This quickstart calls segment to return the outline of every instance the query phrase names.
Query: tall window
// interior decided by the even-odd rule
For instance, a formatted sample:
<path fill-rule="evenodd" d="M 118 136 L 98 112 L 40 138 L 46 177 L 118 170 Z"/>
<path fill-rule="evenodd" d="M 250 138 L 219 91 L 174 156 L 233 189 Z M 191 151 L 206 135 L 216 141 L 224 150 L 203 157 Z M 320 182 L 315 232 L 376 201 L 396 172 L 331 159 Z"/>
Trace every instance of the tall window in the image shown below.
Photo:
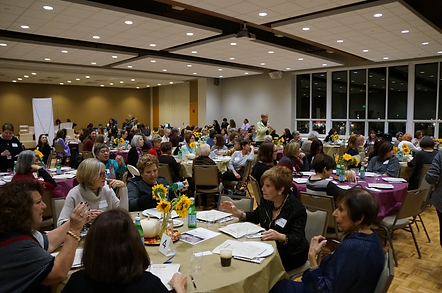
<path fill-rule="evenodd" d="M 434 120 L 436 117 L 437 84 L 438 68 L 438 63 L 429 63 L 425 64 L 420 64 L 416 65 L 415 70 L 415 79 L 414 120 Z"/>
<path fill-rule="evenodd" d="M 349 113 L 349 118 L 354 119 L 365 119 L 366 105 L 366 70 L 365 69 L 361 70 L 350 70 L 350 89 L 349 94 L 350 92 Z"/>
<path fill-rule="evenodd" d="M 333 72 L 332 75 L 332 119 L 347 119 L 347 71 L 340 71 L 338 72 Z"/>
<path fill-rule="evenodd" d="M 373 68 L 368 70 L 368 104 L 368 119 L 385 119 L 386 97 L 386 68 L 384 67 L 382 68 Z M 384 130 L 382 127 L 382 133 Z"/>
<path fill-rule="evenodd" d="M 407 119 L 407 106 L 408 84 L 408 66 L 398 66 L 396 67 L 389 67 L 388 70 L 389 74 L 388 93 L 388 119 Z"/>
<path fill-rule="evenodd" d="M 310 100 L 310 74 L 305 74 L 303 75 L 298 75 L 297 78 L 297 91 L 296 108 L 297 118 L 309 118 Z"/>

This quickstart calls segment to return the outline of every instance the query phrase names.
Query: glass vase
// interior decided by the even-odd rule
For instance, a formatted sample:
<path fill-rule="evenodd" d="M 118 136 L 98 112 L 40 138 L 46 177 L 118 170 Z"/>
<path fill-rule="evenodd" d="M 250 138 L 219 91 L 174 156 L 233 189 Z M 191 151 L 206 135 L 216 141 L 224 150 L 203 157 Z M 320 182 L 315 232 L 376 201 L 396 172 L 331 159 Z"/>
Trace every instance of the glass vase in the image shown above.
<path fill-rule="evenodd" d="M 159 236 L 160 240 L 162 236 L 164 233 L 168 233 L 165 235 L 168 235 L 172 237 L 173 225 L 173 220 L 171 216 L 171 212 L 167 213 L 163 213 L 163 222 L 162 220 Z"/>

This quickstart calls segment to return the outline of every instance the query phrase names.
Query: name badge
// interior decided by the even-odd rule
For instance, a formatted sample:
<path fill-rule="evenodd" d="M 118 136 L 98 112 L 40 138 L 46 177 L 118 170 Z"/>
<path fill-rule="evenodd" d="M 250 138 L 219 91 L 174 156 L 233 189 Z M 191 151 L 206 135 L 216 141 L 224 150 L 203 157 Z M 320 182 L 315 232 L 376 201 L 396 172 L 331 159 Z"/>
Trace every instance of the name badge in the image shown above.
<path fill-rule="evenodd" d="M 387 165 L 389 162 L 389 160 L 387 160 L 382 163 L 385 165 Z"/>
<path fill-rule="evenodd" d="M 280 218 L 276 220 L 275 223 L 277 225 L 281 227 L 282 228 L 284 228 L 287 222 L 287 220 L 283 218 Z"/>
<path fill-rule="evenodd" d="M 99 202 L 99 209 L 103 209 L 108 207 L 107 201 L 105 200 L 103 200 Z"/>
<path fill-rule="evenodd" d="M 18 144 L 16 143 L 12 143 L 12 147 L 18 147 Z"/>
<path fill-rule="evenodd" d="M 236 156 L 235 161 L 239 161 L 240 159 L 241 158 L 237 157 Z"/>

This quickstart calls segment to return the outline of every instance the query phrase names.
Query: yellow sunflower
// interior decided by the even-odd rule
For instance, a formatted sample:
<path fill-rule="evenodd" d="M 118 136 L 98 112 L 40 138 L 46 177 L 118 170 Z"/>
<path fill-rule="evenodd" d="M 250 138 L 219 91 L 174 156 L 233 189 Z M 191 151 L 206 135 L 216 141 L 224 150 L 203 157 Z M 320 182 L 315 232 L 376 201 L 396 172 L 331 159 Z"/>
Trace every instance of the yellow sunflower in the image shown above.
<path fill-rule="evenodd" d="M 284 142 L 284 138 L 282 137 L 281 136 L 280 141 L 283 143 Z"/>
<path fill-rule="evenodd" d="M 167 188 L 162 184 L 156 184 L 152 189 L 152 195 L 154 198 L 158 200 L 163 199 L 166 197 L 167 192 Z"/>
<path fill-rule="evenodd" d="M 338 154 L 335 158 L 336 165 L 339 161 L 339 156 Z"/>
<path fill-rule="evenodd" d="M 355 162 L 355 166 L 358 166 L 359 165 L 359 161 L 358 157 L 355 156 L 354 158 Z"/>
<path fill-rule="evenodd" d="M 353 157 L 352 156 L 348 154 L 344 154 L 343 157 L 343 158 L 345 161 L 349 161 L 353 160 Z"/>
<path fill-rule="evenodd" d="M 398 154 L 398 147 L 394 147 L 394 153 L 397 154 Z"/>
<path fill-rule="evenodd" d="M 171 205 L 169 201 L 163 200 L 161 200 L 158 204 L 156 208 L 158 211 L 166 214 L 169 213 L 170 209 L 171 209 Z"/>
<path fill-rule="evenodd" d="M 38 158 L 41 158 L 43 157 L 43 155 L 40 151 L 36 149 L 36 150 L 33 151 L 40 157 Z"/>
<path fill-rule="evenodd" d="M 406 155 L 410 153 L 410 149 L 407 144 L 403 144 L 403 153 Z"/>
<path fill-rule="evenodd" d="M 190 148 L 193 149 L 194 149 L 196 145 L 195 142 L 191 142 L 189 145 Z"/>

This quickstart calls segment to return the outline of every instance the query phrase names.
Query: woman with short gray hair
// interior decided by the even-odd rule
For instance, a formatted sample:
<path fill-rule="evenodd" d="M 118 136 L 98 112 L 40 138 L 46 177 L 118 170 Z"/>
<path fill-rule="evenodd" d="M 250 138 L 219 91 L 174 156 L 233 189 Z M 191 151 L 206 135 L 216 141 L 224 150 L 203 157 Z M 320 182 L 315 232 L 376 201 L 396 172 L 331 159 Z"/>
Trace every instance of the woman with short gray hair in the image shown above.
<path fill-rule="evenodd" d="M 318 139 L 319 135 L 320 134 L 316 131 L 311 131 L 308 135 L 308 140 L 302 144 L 301 151 L 305 154 L 307 155 L 310 154 L 310 150 L 312 142 L 317 139 Z"/>
<path fill-rule="evenodd" d="M 69 191 L 62 210 L 58 219 L 57 224 L 59 226 L 69 219 L 74 208 L 81 202 L 86 202 L 89 206 L 91 213 L 91 222 L 100 214 L 104 211 L 120 207 L 127 210 L 128 208 L 128 202 L 127 198 L 121 198 L 121 207 L 120 202 L 111 187 L 115 187 L 126 188 L 124 182 L 118 180 L 106 179 L 105 164 L 94 158 L 90 158 L 81 162 L 79 166 L 76 174 L 79 184 Z M 109 186 L 104 183 L 108 180 Z M 128 194 L 124 192 L 121 194 Z"/>
<path fill-rule="evenodd" d="M 129 165 L 136 166 L 137 163 L 139 158 L 143 155 L 142 148 L 144 145 L 144 140 L 142 136 L 140 135 L 134 135 L 134 136 L 131 141 L 131 149 L 129 150 L 127 164 Z"/>
<path fill-rule="evenodd" d="M 40 165 L 40 159 L 37 153 L 29 150 L 25 150 L 20 153 L 18 157 L 16 166 L 15 171 L 16 173 L 12 179 L 13 180 L 22 180 L 24 179 L 35 180 L 33 173 L 36 172 L 38 177 L 42 177 L 44 181 L 43 184 L 46 189 L 53 190 L 58 185 L 51 176 L 51 175 L 47 173 L 45 169 Z"/>

